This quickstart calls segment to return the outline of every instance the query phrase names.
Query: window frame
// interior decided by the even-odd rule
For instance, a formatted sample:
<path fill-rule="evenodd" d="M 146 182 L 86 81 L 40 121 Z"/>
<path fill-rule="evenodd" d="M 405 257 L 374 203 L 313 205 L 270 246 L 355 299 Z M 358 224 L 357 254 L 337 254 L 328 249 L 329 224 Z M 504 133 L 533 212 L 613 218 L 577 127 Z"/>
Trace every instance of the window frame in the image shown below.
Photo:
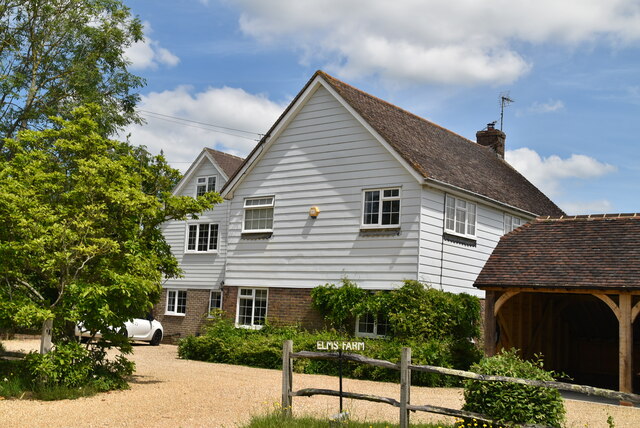
<path fill-rule="evenodd" d="M 526 220 L 522 219 L 522 218 L 505 213 L 504 212 L 503 221 L 503 234 L 506 234 L 512 231 L 525 224 Z M 507 230 L 507 219 L 509 219 L 510 226 L 510 230 Z M 516 220 L 520 224 L 516 225 L 515 226 Z"/>
<path fill-rule="evenodd" d="M 187 302 L 187 290 L 181 289 L 167 289 L 165 307 L 165 315 L 174 316 L 186 316 Z M 184 312 L 178 312 L 178 305 L 182 292 L 184 295 Z M 174 293 L 172 308 L 170 310 L 170 303 L 172 293 Z"/>
<path fill-rule="evenodd" d="M 261 329 L 266 321 L 268 313 L 268 301 L 269 295 L 268 288 L 239 287 L 238 289 L 236 311 L 235 324 L 237 328 L 257 329 Z M 240 303 L 241 299 L 250 299 L 247 295 L 242 295 L 242 290 L 251 290 L 251 297 L 252 305 L 251 314 L 251 324 L 240 324 Z M 265 302 L 264 315 L 262 324 L 255 324 L 256 312 L 256 291 L 265 291 Z"/>
<path fill-rule="evenodd" d="M 390 326 L 388 317 L 386 317 L 386 322 L 383 323 L 379 321 L 386 316 L 383 314 L 379 314 L 365 313 L 364 316 L 371 316 L 373 319 L 373 332 L 364 332 L 360 331 L 360 315 L 357 316 L 355 322 L 355 337 L 378 338 L 383 338 L 387 337 L 387 334 L 378 334 L 378 328 L 380 324 L 386 325 L 387 333 L 388 333 Z"/>
<path fill-rule="evenodd" d="M 223 306 L 223 295 L 222 290 L 217 289 L 213 289 L 211 290 L 210 291 L 209 300 L 208 317 L 211 317 L 211 311 L 215 309 L 219 309 L 222 310 Z M 214 294 L 215 293 L 219 295 L 219 307 L 214 308 L 212 305 L 213 300 L 212 298 Z"/>
<path fill-rule="evenodd" d="M 188 221 L 185 227 L 185 237 L 184 252 L 188 254 L 195 254 L 218 253 L 220 244 L 220 227 L 219 223 L 203 221 L 196 222 Z M 209 231 L 207 237 L 207 250 L 199 250 L 200 238 L 200 229 L 202 225 L 209 225 Z M 189 249 L 190 232 L 191 226 L 197 226 L 196 233 L 195 249 Z M 211 238 L 211 232 L 215 226 L 216 231 L 215 246 L 213 249 L 209 248 L 211 244 L 210 240 Z"/>
<path fill-rule="evenodd" d="M 275 195 L 269 195 L 271 196 L 266 196 L 248 197 L 243 200 L 243 212 L 242 229 L 242 233 L 273 233 L 275 206 Z M 246 226 L 247 216 L 247 212 L 256 210 L 261 210 L 263 209 L 271 209 L 271 228 L 255 229 L 247 229 Z M 269 200 L 270 199 L 270 203 L 259 204 L 255 205 L 247 205 L 247 202 L 252 201 Z"/>
<path fill-rule="evenodd" d="M 477 235 L 478 206 L 477 203 L 449 194 L 445 194 L 444 209 L 443 215 L 444 219 L 443 226 L 444 232 L 447 233 L 458 236 L 475 239 Z M 458 218 L 459 210 L 463 210 L 465 214 L 464 217 L 464 233 L 457 231 L 456 227 L 459 222 Z M 469 219 L 470 215 L 470 207 L 473 207 L 473 233 L 469 233 L 470 223 Z M 449 219 L 449 200 L 453 200 L 453 218 Z M 453 223 L 453 228 L 448 228 L 448 223 L 451 219 Z M 464 202 L 464 208 L 460 206 Z"/>
<path fill-rule="evenodd" d="M 209 192 L 215 192 L 217 185 L 217 175 L 213 174 L 213 175 L 200 176 L 196 177 L 194 197 L 200 197 L 199 190 L 200 186 L 205 185 L 205 192 L 201 194 L 203 195 Z M 213 178 L 213 185 L 210 189 L 210 179 Z M 200 180 L 204 180 L 203 184 L 200 183 Z"/>
<path fill-rule="evenodd" d="M 360 217 L 361 223 L 361 229 L 387 229 L 391 228 L 396 229 L 401 227 L 402 205 L 402 188 L 399 186 L 393 186 L 389 187 L 371 188 L 362 189 L 362 212 Z M 379 192 L 378 204 L 379 204 L 377 215 L 378 219 L 378 223 L 365 223 L 365 217 L 367 214 L 367 204 L 366 195 L 370 192 Z M 383 206 L 385 201 L 395 201 L 398 200 L 398 222 L 390 224 L 382 224 L 383 218 Z M 397 196 L 384 196 L 384 191 L 393 191 L 398 190 Z"/>

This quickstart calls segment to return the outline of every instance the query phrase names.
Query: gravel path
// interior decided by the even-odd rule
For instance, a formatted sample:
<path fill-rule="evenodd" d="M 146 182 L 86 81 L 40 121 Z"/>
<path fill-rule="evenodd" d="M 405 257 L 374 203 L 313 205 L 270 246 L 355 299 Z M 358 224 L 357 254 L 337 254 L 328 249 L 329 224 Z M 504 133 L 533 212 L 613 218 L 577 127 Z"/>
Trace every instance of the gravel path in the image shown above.
<path fill-rule="evenodd" d="M 0 400 L 0 427 L 213 427 L 238 427 L 247 422 L 251 416 L 271 411 L 279 402 L 281 379 L 280 371 L 183 360 L 177 359 L 177 347 L 170 345 L 155 347 L 142 344 L 134 346 L 133 358 L 137 365 L 137 372 L 129 390 L 112 392 L 86 398 L 48 402 L 24 400 Z M 614 418 L 616 428 L 635 428 L 640 426 L 640 409 L 567 400 L 568 427 L 608 427 L 606 421 L 609 414 Z M 462 404 L 462 393 L 460 388 L 430 388 L 412 387 L 412 402 L 459 408 Z M 355 419 L 398 421 L 397 409 L 387 405 L 359 401 L 345 400 L 345 406 Z M 313 414 L 323 417 L 337 413 L 338 398 L 317 396 L 309 398 L 294 398 L 294 412 L 300 414 Z M 344 379 L 345 390 L 399 398 L 399 388 L 397 384 L 382 383 Z M 294 374 L 294 389 L 308 387 L 337 389 L 337 378 L 317 375 Z M 2 342 L 8 350 L 36 350 L 39 342 L 32 340 Z M 411 416 L 413 422 L 447 420 L 442 416 L 416 413 Z"/>

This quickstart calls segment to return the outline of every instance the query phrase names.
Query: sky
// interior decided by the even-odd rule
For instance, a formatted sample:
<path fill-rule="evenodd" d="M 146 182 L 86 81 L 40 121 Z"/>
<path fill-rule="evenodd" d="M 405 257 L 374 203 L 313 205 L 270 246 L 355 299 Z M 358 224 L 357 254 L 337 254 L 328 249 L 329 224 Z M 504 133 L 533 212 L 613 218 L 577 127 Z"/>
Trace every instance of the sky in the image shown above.
<path fill-rule="evenodd" d="M 144 24 L 146 39 L 127 49 L 131 72 L 147 79 L 138 108 L 147 124 L 128 127 L 124 132 L 132 143 L 147 146 L 154 154 L 163 151 L 170 164 L 184 172 L 205 146 L 245 157 L 318 68 L 345 82 L 475 141 L 475 133 L 495 120 L 499 129 L 502 96 L 514 101 L 505 105 L 502 129 L 507 134 L 505 159 L 569 214 L 624 213 L 640 211 L 640 0 L 448 0 L 218 0 L 123 0 Z"/>

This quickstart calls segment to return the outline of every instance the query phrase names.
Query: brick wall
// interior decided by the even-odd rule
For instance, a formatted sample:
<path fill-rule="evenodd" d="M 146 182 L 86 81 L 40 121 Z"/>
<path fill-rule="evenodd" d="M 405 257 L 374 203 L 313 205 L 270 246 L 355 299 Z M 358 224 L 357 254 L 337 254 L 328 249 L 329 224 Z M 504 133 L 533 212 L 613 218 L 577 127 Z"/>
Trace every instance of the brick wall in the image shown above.
<path fill-rule="evenodd" d="M 228 316 L 231 320 L 235 321 L 237 304 L 237 300 L 238 288 L 234 287 L 223 286 L 222 289 L 223 296 L 222 299 L 222 309 L 226 312 Z"/>
<path fill-rule="evenodd" d="M 277 325 L 287 325 L 298 324 L 303 327 L 311 330 L 324 328 L 324 320 L 320 313 L 312 307 L 311 294 L 310 296 L 311 289 L 273 288 L 269 288 L 267 316 L 270 323 Z"/>
<path fill-rule="evenodd" d="M 324 318 L 311 306 L 311 289 L 275 288 L 268 288 L 268 296 L 267 319 L 273 325 L 297 325 L 312 330 L 324 328 Z M 210 290 L 187 289 L 186 316 L 165 315 L 166 299 L 166 290 L 162 291 L 161 299 L 154 309 L 154 317 L 163 323 L 165 342 L 173 342 L 182 337 L 199 334 L 208 311 L 209 306 Z M 235 321 L 237 306 L 238 287 L 231 287 L 225 286 L 222 290 L 222 307 L 230 319 Z"/>
<path fill-rule="evenodd" d="M 194 289 L 187 289 L 186 312 L 184 316 L 169 315 L 165 315 L 166 301 L 166 290 L 163 289 L 160 301 L 154 308 L 154 317 L 162 323 L 164 331 L 164 342 L 172 342 L 184 336 L 199 334 L 205 318 L 208 312 L 209 306 L 210 290 Z"/>
<path fill-rule="evenodd" d="M 305 328 L 313 330 L 322 328 L 324 324 L 323 319 L 319 312 L 312 308 L 311 303 L 310 289 L 278 288 L 268 288 L 267 318 L 270 323 L 274 325 L 292 325 L 297 324 Z M 238 287 L 231 287 L 225 286 L 223 289 L 223 310 L 229 315 L 230 319 L 235 320 L 237 307 Z"/>

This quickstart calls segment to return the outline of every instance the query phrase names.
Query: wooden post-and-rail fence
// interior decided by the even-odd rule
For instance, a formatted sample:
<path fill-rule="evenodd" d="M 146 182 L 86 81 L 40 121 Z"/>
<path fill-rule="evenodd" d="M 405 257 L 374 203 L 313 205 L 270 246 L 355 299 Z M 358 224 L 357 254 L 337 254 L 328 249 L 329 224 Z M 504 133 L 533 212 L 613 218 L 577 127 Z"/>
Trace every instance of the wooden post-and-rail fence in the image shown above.
<path fill-rule="evenodd" d="M 472 372 L 427 365 L 411 365 L 411 348 L 402 348 L 400 364 L 370 358 L 357 354 L 330 352 L 317 352 L 307 351 L 293 352 L 293 340 L 286 340 L 283 345 L 282 400 L 282 408 L 285 415 L 291 416 L 293 397 L 318 395 L 333 396 L 388 404 L 399 408 L 400 412 L 399 417 L 401 428 L 409 428 L 409 411 L 421 411 L 462 418 L 474 419 L 485 422 L 494 423 L 492 419 L 484 415 L 472 412 L 427 405 L 414 405 L 410 403 L 411 371 L 418 371 L 455 376 L 482 381 L 491 381 L 506 382 L 539 387 L 544 387 L 602 397 L 636 404 L 640 404 L 640 395 L 581 385 L 570 384 L 562 382 L 533 380 L 500 376 L 476 374 Z M 392 398 L 352 392 L 341 392 L 336 390 L 307 388 L 296 391 L 293 390 L 293 362 L 295 358 L 334 360 L 340 359 L 400 371 L 400 401 Z M 523 427 L 541 427 L 538 425 L 524 425 Z"/>

